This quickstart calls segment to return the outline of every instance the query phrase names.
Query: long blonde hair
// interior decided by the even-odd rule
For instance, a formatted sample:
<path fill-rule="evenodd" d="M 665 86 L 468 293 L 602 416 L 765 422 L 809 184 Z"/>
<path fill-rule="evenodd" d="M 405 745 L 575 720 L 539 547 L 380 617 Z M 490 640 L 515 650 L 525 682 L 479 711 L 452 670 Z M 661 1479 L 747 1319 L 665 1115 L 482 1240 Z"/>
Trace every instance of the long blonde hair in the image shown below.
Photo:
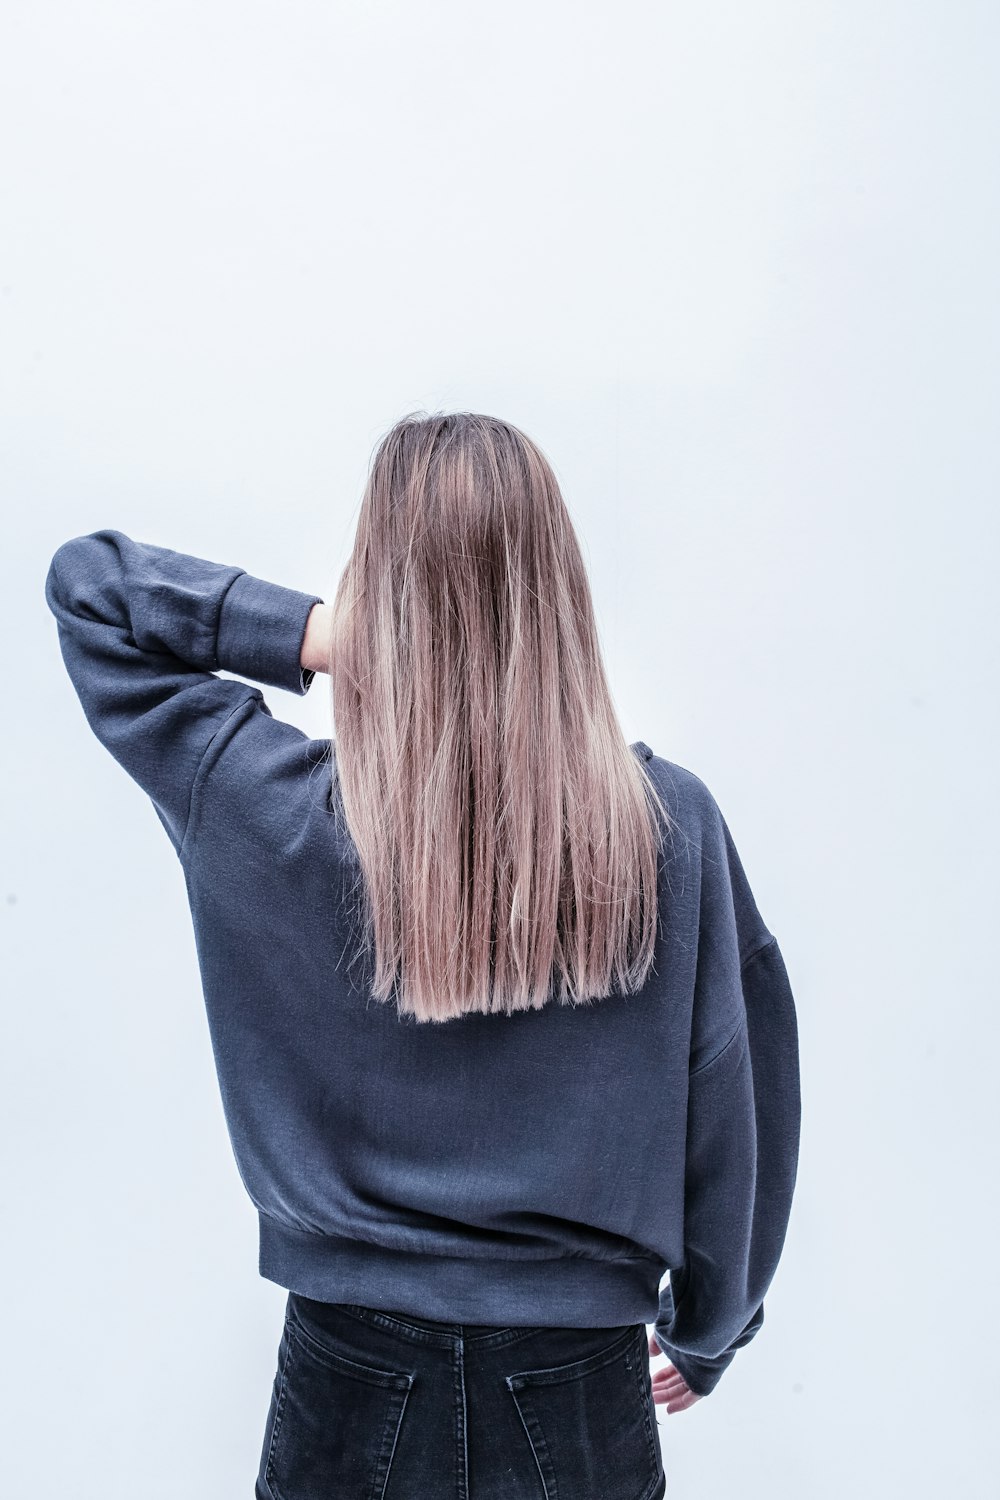
<path fill-rule="evenodd" d="M 354 546 L 334 596 L 330 667 L 334 728 L 332 775 L 361 876 L 364 952 L 375 953 L 372 993 L 380 1001 L 394 995 L 400 1014 L 440 1023 L 467 1013 L 538 1009 L 553 997 L 573 1005 L 642 986 L 652 965 L 657 928 L 658 817 L 672 826 L 655 784 L 621 733 L 606 679 L 584 563 L 555 475 L 541 450 L 511 423 L 477 413 L 414 413 L 395 424 L 377 445 L 361 504 Z"/>

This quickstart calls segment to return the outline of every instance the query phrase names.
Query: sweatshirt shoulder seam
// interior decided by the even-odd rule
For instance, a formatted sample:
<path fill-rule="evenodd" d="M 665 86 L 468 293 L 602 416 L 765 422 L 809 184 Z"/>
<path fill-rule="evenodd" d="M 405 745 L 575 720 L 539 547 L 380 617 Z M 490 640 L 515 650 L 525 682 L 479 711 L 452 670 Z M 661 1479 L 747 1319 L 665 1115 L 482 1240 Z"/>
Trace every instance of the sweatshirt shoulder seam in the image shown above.
<path fill-rule="evenodd" d="M 749 952 L 741 962 L 740 967 L 741 974 L 748 965 L 762 953 L 776 943 L 776 936 L 770 935 Z"/>
<path fill-rule="evenodd" d="M 746 1030 L 746 1016 L 744 1011 L 740 1016 L 734 1030 L 713 1056 L 688 1074 L 691 1078 L 700 1075 L 720 1061 L 734 1045 Z M 740 967 L 741 975 L 750 962 L 768 949 L 777 941 L 773 935 L 766 940 L 758 944 L 743 961 Z"/>
<path fill-rule="evenodd" d="M 216 740 L 232 719 L 250 703 L 262 696 L 259 689 L 245 685 L 249 688 L 248 695 L 239 702 L 217 727 L 202 752 L 192 781 L 188 809 L 183 836 L 178 848 L 178 858 L 183 860 L 186 850 L 189 832 L 192 824 L 196 801 L 209 751 Z"/>
<path fill-rule="evenodd" d="M 746 1036 L 746 1019 L 745 1014 L 741 1014 L 733 1033 L 712 1057 L 689 1072 L 689 1080 L 703 1074 L 723 1059 L 741 1038 Z"/>

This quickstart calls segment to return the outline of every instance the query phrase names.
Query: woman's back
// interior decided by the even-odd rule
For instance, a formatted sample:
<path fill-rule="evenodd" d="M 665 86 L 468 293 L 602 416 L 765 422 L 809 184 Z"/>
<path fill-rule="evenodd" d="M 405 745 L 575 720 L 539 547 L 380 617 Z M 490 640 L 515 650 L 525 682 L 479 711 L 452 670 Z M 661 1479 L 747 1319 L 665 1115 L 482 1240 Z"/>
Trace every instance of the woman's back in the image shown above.
<path fill-rule="evenodd" d="M 66 665 L 93 731 L 151 798 L 184 870 L 223 1109 L 239 1172 L 259 1215 L 259 1272 L 290 1291 L 282 1357 L 312 1347 L 312 1395 L 299 1383 L 298 1441 L 284 1451 L 326 1484 L 334 1468 L 314 1459 L 330 1358 L 307 1304 L 423 1321 L 461 1365 L 465 1325 L 513 1338 L 516 1329 L 616 1334 L 570 1365 L 583 1376 L 619 1357 L 631 1380 L 645 1322 L 692 1394 L 706 1395 L 763 1322 L 763 1300 L 782 1250 L 797 1170 L 800 1113 L 796 1011 L 781 953 L 758 909 L 721 810 L 700 778 L 640 743 L 625 747 L 611 713 L 582 569 L 553 484 L 529 451 L 520 541 L 543 557 L 552 537 L 540 514 L 562 527 L 551 563 L 571 627 L 515 566 L 472 626 L 459 623 L 477 596 L 474 573 L 451 592 L 476 555 L 452 551 L 446 515 L 435 543 L 444 571 L 413 591 L 406 568 L 369 597 L 383 536 L 370 525 L 345 589 L 326 660 L 333 674 L 336 739 L 313 739 L 272 715 L 258 683 L 304 694 L 316 674 L 301 655 L 319 597 L 107 529 L 69 540 L 54 555 L 45 584 Z M 623 1500 L 651 1500 L 661 1475 L 651 1458 L 646 1364 L 633 1427 L 642 1496 L 629 1479 Z M 508 498 L 501 484 L 487 507 L 494 555 L 507 555 Z M 259 1493 L 265 1493 L 288 1389 L 276 1381 Z M 390 444 L 369 520 L 394 513 L 396 461 Z M 449 485 L 429 488 L 435 504 L 464 505 L 462 458 L 452 458 Z M 373 1381 L 399 1408 L 417 1371 L 401 1369 Z M 338 1324 L 341 1372 L 349 1365 L 350 1322 Z M 531 1380 L 514 1369 L 503 1377 L 508 1399 Z M 404 483 L 414 518 L 427 497 Z M 531 1439 L 540 1473 L 546 1468 L 539 1431 Z M 530 1378 L 546 1388 L 561 1377 L 536 1369 Z M 517 1407 L 530 1434 L 531 1394 Z M 395 570 L 404 537 L 385 550 Z"/>

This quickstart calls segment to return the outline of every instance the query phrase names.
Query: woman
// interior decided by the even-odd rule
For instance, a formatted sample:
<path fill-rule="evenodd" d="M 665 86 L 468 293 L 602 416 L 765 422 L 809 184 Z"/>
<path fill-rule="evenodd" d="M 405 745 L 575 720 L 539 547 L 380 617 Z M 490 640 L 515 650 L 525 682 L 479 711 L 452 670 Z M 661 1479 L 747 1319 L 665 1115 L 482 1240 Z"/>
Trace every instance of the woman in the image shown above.
<path fill-rule="evenodd" d="M 333 601 L 105 529 L 67 541 L 54 554 L 45 584 L 66 666 L 93 731 L 149 796 L 184 868 L 219 1084 L 235 1158 L 259 1217 L 259 1272 L 289 1291 L 255 1494 L 268 1500 L 451 1500 L 653 1500 L 666 1490 L 654 1405 L 676 1413 L 711 1392 L 739 1349 L 757 1333 L 785 1235 L 797 1168 L 800 1099 L 795 1009 L 782 956 L 758 909 L 719 805 L 698 776 L 621 735 L 605 675 L 583 560 L 554 475 L 539 447 L 512 425 L 479 414 L 411 414 L 385 435 L 372 461 L 353 551 Z M 330 672 L 335 739 L 314 740 L 272 715 L 257 683 L 304 695 L 317 672 Z M 649 1355 L 671 1361 L 651 1379 Z"/>

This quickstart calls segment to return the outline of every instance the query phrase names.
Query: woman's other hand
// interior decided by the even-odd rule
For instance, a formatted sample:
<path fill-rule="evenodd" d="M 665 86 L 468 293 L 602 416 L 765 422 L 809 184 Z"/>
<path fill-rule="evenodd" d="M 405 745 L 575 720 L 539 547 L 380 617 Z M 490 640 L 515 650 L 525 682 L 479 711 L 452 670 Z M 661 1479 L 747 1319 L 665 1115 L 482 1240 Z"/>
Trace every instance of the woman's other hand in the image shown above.
<path fill-rule="evenodd" d="M 665 1405 L 669 1415 L 686 1409 L 702 1398 L 691 1390 L 677 1369 L 668 1361 L 665 1368 L 652 1374 L 653 1403 Z M 654 1335 L 649 1336 L 649 1351 L 650 1355 L 663 1357 Z"/>

